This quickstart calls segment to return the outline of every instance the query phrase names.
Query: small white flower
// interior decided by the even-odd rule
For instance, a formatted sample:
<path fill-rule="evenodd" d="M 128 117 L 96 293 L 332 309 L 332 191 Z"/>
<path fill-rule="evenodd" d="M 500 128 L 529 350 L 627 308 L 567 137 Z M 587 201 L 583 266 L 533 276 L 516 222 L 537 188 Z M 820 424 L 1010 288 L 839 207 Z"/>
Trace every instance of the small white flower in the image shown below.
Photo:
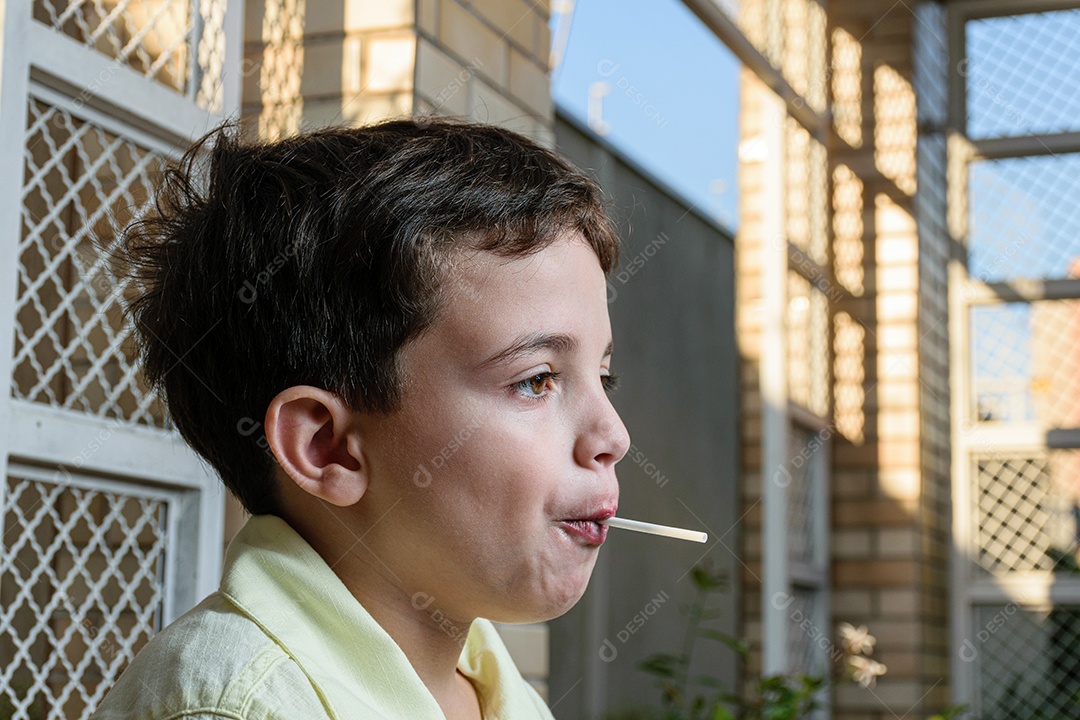
<path fill-rule="evenodd" d="M 861 625 L 857 628 L 845 622 L 839 626 L 839 630 L 844 648 L 850 653 L 857 654 L 872 654 L 873 647 L 876 642 L 876 638 L 870 634 L 866 625 Z"/>
<path fill-rule="evenodd" d="M 852 679 L 856 682 L 867 688 L 872 688 L 876 683 L 877 677 L 884 675 L 887 671 L 887 667 L 881 663 L 859 655 L 849 656 L 849 663 L 852 669 Z"/>

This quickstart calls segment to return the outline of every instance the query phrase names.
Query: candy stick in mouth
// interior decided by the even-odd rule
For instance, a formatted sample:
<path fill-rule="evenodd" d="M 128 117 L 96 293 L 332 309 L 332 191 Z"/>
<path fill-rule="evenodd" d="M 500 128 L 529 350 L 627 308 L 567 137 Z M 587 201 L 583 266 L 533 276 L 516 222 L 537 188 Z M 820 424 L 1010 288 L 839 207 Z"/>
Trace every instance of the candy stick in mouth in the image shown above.
<path fill-rule="evenodd" d="M 706 542 L 708 538 L 707 533 L 622 518 L 611 517 L 597 522 L 612 527 L 626 529 L 651 534 L 702 543 Z"/>

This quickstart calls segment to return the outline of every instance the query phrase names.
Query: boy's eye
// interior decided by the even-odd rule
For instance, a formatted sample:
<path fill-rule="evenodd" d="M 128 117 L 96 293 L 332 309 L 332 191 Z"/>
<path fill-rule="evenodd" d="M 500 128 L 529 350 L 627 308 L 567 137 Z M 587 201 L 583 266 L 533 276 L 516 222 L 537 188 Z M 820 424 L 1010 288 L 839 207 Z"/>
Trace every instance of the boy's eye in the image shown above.
<path fill-rule="evenodd" d="M 551 394 L 543 392 L 550 382 L 557 379 L 562 373 L 556 372 L 543 372 L 518 382 L 514 386 L 522 396 L 535 400 L 546 400 Z M 619 376 L 612 374 L 601 375 L 601 379 L 605 392 L 612 393 L 619 385 Z"/>
<path fill-rule="evenodd" d="M 535 400 L 543 400 L 548 398 L 549 394 L 541 394 L 548 385 L 550 381 L 558 378 L 561 373 L 555 372 L 543 372 L 530 377 L 515 384 L 515 388 L 525 397 Z"/>

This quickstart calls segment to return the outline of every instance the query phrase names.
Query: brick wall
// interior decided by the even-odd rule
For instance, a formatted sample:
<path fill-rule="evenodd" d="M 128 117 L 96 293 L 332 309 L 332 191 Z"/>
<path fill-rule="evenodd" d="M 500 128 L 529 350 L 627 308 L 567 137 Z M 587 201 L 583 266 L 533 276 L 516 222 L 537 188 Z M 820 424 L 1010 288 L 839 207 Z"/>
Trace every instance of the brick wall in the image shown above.
<path fill-rule="evenodd" d="M 342 123 L 363 124 L 385 117 L 410 114 L 414 106 L 413 89 L 416 48 L 415 14 L 413 0 L 330 0 L 318 3 L 247 3 L 245 11 L 244 114 L 249 126 L 256 127 L 262 137 L 281 137 L 302 129 Z"/>
<path fill-rule="evenodd" d="M 245 23 L 244 114 L 249 126 L 266 136 L 281 136 L 304 128 L 339 123 L 365 124 L 382 118 L 428 112 L 469 117 L 506 126 L 552 145 L 553 115 L 548 74 L 550 5 L 516 0 L 329 0 L 318 3 L 247 3 Z"/>
<path fill-rule="evenodd" d="M 548 72 L 550 38 L 548 24 L 550 7 L 547 0 L 537 3 L 520 0 L 477 0 L 470 2 L 455 0 L 418 0 L 417 30 L 416 107 L 418 111 L 454 115 L 467 115 L 483 121 L 500 124 L 553 146 L 552 128 L 554 117 Z"/>
<path fill-rule="evenodd" d="M 941 709 L 948 694 L 947 658 L 948 490 L 948 363 L 946 269 L 947 248 L 928 214 L 916 215 L 917 180 L 926 184 L 918 195 L 926 207 L 945 204 L 944 190 L 930 165 L 917 174 L 917 160 L 931 162 L 917 141 L 919 100 L 914 87 L 915 16 L 908 6 L 846 0 L 828 3 L 830 22 L 834 34 L 856 39 L 862 95 L 857 143 L 837 136 L 830 152 L 834 164 L 856 178 L 862 192 L 844 201 L 857 203 L 862 213 L 864 288 L 856 300 L 838 307 L 865 328 L 864 431 L 861 438 L 837 439 L 835 467 L 834 526 L 835 619 L 867 625 L 879 640 L 874 657 L 889 667 L 873 692 L 852 684 L 837 688 L 837 718 L 883 718 L 906 714 L 924 718 Z"/>
<path fill-rule="evenodd" d="M 918 131 L 919 112 L 925 120 L 933 107 L 944 111 L 943 66 L 933 64 L 945 49 L 922 46 L 919 89 L 926 88 L 927 98 L 917 96 L 915 82 L 915 34 L 920 20 L 902 3 L 845 0 L 826 3 L 830 44 L 828 84 L 834 120 L 829 145 L 828 211 L 830 230 L 832 345 L 832 616 L 835 623 L 866 624 L 878 640 L 873 656 L 889 669 L 872 690 L 842 681 L 834 692 L 834 716 L 841 720 L 883 720 L 894 716 L 928 717 L 948 703 L 949 410 L 946 270 L 948 253 L 944 220 L 944 140 Z M 760 668 L 761 484 L 761 404 L 759 392 L 762 215 L 770 189 L 762 183 L 760 162 L 750 152 L 740 167 L 741 223 L 737 239 L 739 344 L 743 359 L 742 384 L 744 616 L 742 633 L 752 642 L 749 672 Z M 745 147 L 762 133 L 762 98 L 770 92 L 754 75 L 744 70 L 740 134 Z M 941 13 L 922 6 L 914 10 L 944 38 Z M 786 198 L 787 213 L 806 213 L 801 202 Z M 788 161 L 788 174 L 803 171 Z"/>

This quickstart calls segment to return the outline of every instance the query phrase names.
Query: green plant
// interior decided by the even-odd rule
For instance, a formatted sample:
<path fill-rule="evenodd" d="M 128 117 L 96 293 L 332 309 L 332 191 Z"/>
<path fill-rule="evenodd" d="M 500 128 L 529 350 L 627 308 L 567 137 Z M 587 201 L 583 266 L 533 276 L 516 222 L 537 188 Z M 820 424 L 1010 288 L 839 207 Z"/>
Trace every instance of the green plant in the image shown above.
<path fill-rule="evenodd" d="M 656 653 L 638 665 L 640 669 L 652 676 L 661 693 L 661 707 L 657 709 L 637 709 L 609 717 L 609 720 L 764 720 L 802 720 L 818 709 L 830 678 L 826 675 L 790 674 L 769 675 L 755 678 L 749 691 L 741 693 L 724 687 L 720 679 L 706 675 L 692 676 L 691 666 L 696 643 L 701 639 L 722 644 L 733 650 L 745 663 L 749 649 L 746 643 L 710 625 L 722 615 L 720 608 L 710 606 L 710 597 L 727 588 L 727 576 L 700 565 L 692 569 L 691 574 L 696 596 L 688 609 L 687 625 L 680 653 Z M 844 624 L 841 629 L 845 662 L 850 672 L 850 678 L 870 688 L 887 667 L 869 658 L 875 641 L 864 626 L 857 628 Z M 951 720 L 956 713 L 951 709 L 939 720 Z"/>
<path fill-rule="evenodd" d="M 739 693 L 726 689 L 720 679 L 706 675 L 690 675 L 695 644 L 702 639 L 720 643 L 732 650 L 745 662 L 749 651 L 747 643 L 709 625 L 722 616 L 721 608 L 709 606 L 710 597 L 728 588 L 725 574 L 713 572 L 708 566 L 697 565 L 690 573 L 695 589 L 694 599 L 687 611 L 687 624 L 680 653 L 655 653 L 639 664 L 639 669 L 652 676 L 661 693 L 660 708 L 639 708 L 608 716 L 608 720 L 757 720 L 804 720 L 819 708 L 831 677 L 801 674 L 763 676 L 754 679 L 749 692 Z M 865 626 L 855 627 L 843 622 L 839 627 L 844 665 L 848 672 L 842 676 L 870 688 L 888 668 L 870 658 L 876 641 Z M 959 720 L 966 716 L 967 705 L 950 707 L 929 720 Z"/>
<path fill-rule="evenodd" d="M 710 625 L 722 615 L 721 608 L 709 606 L 710 596 L 727 589 L 726 574 L 713 572 L 709 567 L 698 565 L 691 572 L 696 596 L 688 609 L 687 625 L 680 653 L 654 653 L 639 665 L 640 669 L 652 676 L 661 693 L 661 709 L 637 709 L 614 716 L 609 720 L 733 720 L 737 717 L 747 720 L 793 720 L 804 717 L 819 706 L 818 698 L 825 685 L 825 678 L 804 675 L 792 676 L 770 676 L 759 678 L 750 697 L 732 692 L 717 678 L 706 675 L 692 675 L 691 667 L 695 645 L 700 639 L 721 643 L 745 660 L 749 648 L 746 643 Z"/>

